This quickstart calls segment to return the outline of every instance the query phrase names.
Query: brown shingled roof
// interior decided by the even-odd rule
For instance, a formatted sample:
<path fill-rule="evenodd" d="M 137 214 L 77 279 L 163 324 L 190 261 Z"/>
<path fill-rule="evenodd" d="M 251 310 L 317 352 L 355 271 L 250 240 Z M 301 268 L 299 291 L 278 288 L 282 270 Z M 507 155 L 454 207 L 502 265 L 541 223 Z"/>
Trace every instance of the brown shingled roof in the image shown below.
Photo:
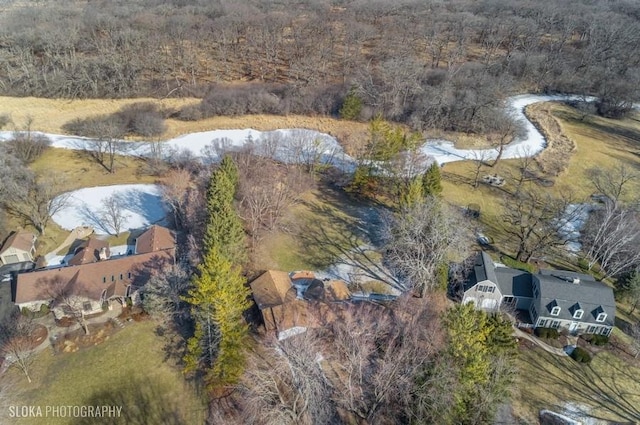
<path fill-rule="evenodd" d="M 173 248 L 160 251 L 122 257 L 115 259 L 79 265 L 18 274 L 14 300 L 15 304 L 53 299 L 52 293 L 56 287 L 61 287 L 73 294 L 96 300 L 100 299 L 104 290 L 107 289 L 107 297 L 116 296 L 125 296 L 126 286 L 140 287 L 147 281 L 152 270 L 161 268 L 165 264 L 173 262 L 174 254 Z"/>
<path fill-rule="evenodd" d="M 296 289 L 292 285 L 288 272 L 268 270 L 256 279 L 250 285 L 253 292 L 253 296 L 260 309 L 262 309 L 283 304 L 296 298 Z"/>
<path fill-rule="evenodd" d="M 110 258 L 109 242 L 92 237 L 86 241 L 79 245 L 74 256 L 69 260 L 68 264 L 74 266 L 100 261 L 100 253 L 103 248 L 106 249 L 106 257 Z"/>
<path fill-rule="evenodd" d="M 136 239 L 136 253 L 138 254 L 151 252 L 175 247 L 175 239 L 171 231 L 168 229 L 158 225 L 153 225 Z"/>
<path fill-rule="evenodd" d="M 0 250 L 0 254 L 11 247 L 21 250 L 29 252 L 32 248 L 36 238 L 34 234 L 28 231 L 23 230 L 19 230 L 8 237 Z"/>

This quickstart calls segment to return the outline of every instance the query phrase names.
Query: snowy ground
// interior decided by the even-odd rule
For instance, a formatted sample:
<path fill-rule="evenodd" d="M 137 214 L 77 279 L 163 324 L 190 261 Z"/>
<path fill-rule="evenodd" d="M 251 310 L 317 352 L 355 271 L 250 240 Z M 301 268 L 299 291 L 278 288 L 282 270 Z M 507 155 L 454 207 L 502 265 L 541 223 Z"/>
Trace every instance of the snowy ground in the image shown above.
<path fill-rule="evenodd" d="M 44 256 L 47 263 L 47 268 L 54 268 L 59 266 L 68 264 L 68 262 L 74 255 L 73 253 L 63 256 L 59 255 L 55 255 L 55 253 L 51 253 Z M 111 258 L 115 258 L 127 255 L 129 251 L 133 252 L 135 249 L 135 245 L 121 245 L 117 246 L 109 247 L 111 255 Z"/>
<path fill-rule="evenodd" d="M 85 188 L 72 192 L 67 206 L 52 217 L 55 222 L 66 230 L 71 230 L 76 227 L 85 225 L 93 227 L 98 234 L 111 234 L 115 232 L 105 224 L 103 200 L 108 197 L 116 194 L 123 207 L 125 218 L 121 231 L 143 227 L 162 221 L 166 215 L 158 185 L 142 184 L 105 186 Z"/>
<path fill-rule="evenodd" d="M 346 171 L 352 171 L 355 166 L 355 160 L 346 154 L 335 138 L 330 135 L 311 130 L 299 129 L 286 129 L 264 132 L 251 129 L 237 130 L 217 130 L 187 134 L 173 139 L 167 140 L 164 144 L 165 155 L 170 155 L 180 151 L 188 151 L 193 155 L 210 161 L 217 159 L 221 151 L 227 149 L 239 149 L 250 145 L 257 153 L 288 162 L 306 163 L 317 160 L 333 165 Z M 503 158 L 515 158 L 534 155 L 544 149 L 546 142 L 543 136 L 524 115 L 524 108 L 528 105 L 539 102 L 557 100 L 570 100 L 582 98 L 578 96 L 554 95 L 522 95 L 508 98 L 505 106 L 508 113 L 522 122 L 526 130 L 526 136 L 506 146 L 503 153 Z M 422 153 L 442 164 L 449 162 L 481 158 L 485 160 L 495 158 L 498 152 L 494 149 L 474 150 L 456 149 L 452 142 L 444 140 L 426 140 L 421 149 Z M 91 149 L 90 139 L 61 135 L 47 134 L 51 139 L 54 147 L 72 149 Z M 151 144 L 142 142 L 127 142 L 129 149 L 126 154 L 148 156 Z M 13 136 L 12 132 L 0 132 L 0 140 L 10 140 Z"/>
<path fill-rule="evenodd" d="M 559 232 L 561 236 L 569 241 L 565 246 L 568 251 L 574 253 L 580 252 L 582 246 L 580 242 L 581 232 L 585 225 L 589 215 L 593 208 L 593 204 L 582 203 L 584 204 L 572 204 L 568 205 L 565 211 L 564 218 L 565 223 L 563 223 L 560 232 Z"/>

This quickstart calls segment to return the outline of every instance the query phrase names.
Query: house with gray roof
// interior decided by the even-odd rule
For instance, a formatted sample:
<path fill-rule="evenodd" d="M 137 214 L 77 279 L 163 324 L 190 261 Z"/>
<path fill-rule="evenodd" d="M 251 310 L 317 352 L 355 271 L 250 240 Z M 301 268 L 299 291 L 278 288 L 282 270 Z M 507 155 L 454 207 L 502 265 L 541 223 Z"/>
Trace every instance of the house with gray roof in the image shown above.
<path fill-rule="evenodd" d="M 594 280 L 592 276 L 569 271 L 551 270 L 542 270 L 536 274 L 501 266 L 496 266 L 488 254 L 482 251 L 477 257 L 469 280 L 464 288 L 462 303 L 473 302 L 478 308 L 487 311 L 496 311 L 505 306 L 528 312 L 533 326 L 560 329 L 564 329 L 572 334 L 594 334 L 609 335 L 615 323 L 615 302 L 612 288 Z"/>

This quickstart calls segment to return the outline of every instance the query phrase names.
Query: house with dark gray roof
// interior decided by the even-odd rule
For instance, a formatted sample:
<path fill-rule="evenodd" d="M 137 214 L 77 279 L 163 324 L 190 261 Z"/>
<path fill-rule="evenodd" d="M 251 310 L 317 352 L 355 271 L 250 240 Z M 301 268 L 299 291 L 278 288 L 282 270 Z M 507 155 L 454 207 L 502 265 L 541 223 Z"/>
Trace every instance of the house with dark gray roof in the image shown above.
<path fill-rule="evenodd" d="M 551 270 L 542 270 L 536 274 L 496 265 L 487 253 L 481 252 L 477 257 L 469 280 L 464 288 L 463 303 L 473 302 L 478 308 L 487 311 L 496 311 L 505 306 L 528 312 L 533 326 L 568 330 L 572 334 L 596 334 L 609 335 L 614 325 L 615 317 L 615 302 L 612 288 L 594 280 L 592 276 L 569 271 Z"/>

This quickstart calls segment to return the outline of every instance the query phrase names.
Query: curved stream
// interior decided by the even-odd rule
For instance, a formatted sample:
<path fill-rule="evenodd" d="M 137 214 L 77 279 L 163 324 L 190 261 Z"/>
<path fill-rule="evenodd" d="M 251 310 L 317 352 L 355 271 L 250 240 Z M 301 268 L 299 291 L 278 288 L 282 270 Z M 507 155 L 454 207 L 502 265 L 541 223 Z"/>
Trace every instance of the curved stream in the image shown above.
<path fill-rule="evenodd" d="M 236 130 L 216 130 L 186 134 L 166 141 L 162 145 L 162 155 L 170 156 L 182 151 L 188 151 L 191 155 L 214 161 L 224 149 L 239 149 L 250 145 L 259 154 L 273 157 L 282 161 L 294 163 L 309 163 L 317 161 L 333 165 L 345 171 L 351 171 L 355 168 L 356 160 L 345 153 L 339 143 L 333 136 L 313 130 L 301 129 L 285 129 L 263 132 L 252 129 L 240 129 Z M 579 99 L 583 97 L 572 95 L 538 95 L 526 94 L 508 98 L 506 102 L 507 112 L 523 124 L 527 134 L 522 138 L 514 140 L 504 148 L 502 157 L 506 159 L 535 155 L 545 148 L 546 142 L 544 137 L 527 118 L 524 113 L 524 108 L 530 104 L 547 101 L 559 101 Z M 451 141 L 427 139 L 421 149 L 423 153 L 440 164 L 456 161 L 481 158 L 488 160 L 495 158 L 498 152 L 494 149 L 457 149 Z M 86 138 L 54 134 L 40 133 L 50 137 L 53 147 L 71 149 L 95 149 L 95 142 Z M 126 142 L 127 150 L 120 153 L 128 155 L 147 156 L 152 153 L 150 142 Z M 11 131 L 0 132 L 0 140 L 9 140 L 14 136 Z"/>

